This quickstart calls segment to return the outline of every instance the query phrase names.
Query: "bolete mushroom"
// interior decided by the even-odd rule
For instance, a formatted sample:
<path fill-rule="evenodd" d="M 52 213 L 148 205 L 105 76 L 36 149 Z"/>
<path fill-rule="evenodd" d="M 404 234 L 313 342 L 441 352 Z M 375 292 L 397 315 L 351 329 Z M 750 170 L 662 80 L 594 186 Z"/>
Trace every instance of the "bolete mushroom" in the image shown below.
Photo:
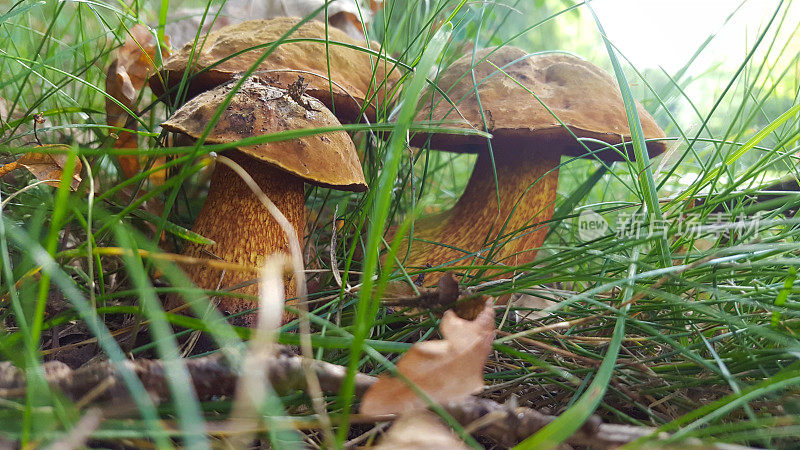
<path fill-rule="evenodd" d="M 471 54 L 460 58 L 440 75 L 437 84 L 456 105 L 458 111 L 437 92 L 428 96 L 416 120 L 437 125 L 484 129 L 492 134 L 490 154 L 486 139 L 477 136 L 419 133 L 412 140 L 412 144 L 422 147 L 428 140 L 431 149 L 478 154 L 477 161 L 463 195 L 451 210 L 417 220 L 414 230 L 414 241 L 405 263 L 409 267 L 436 266 L 464 259 L 468 255 L 479 252 L 484 259 L 496 239 L 499 244 L 491 256 L 491 262 L 517 266 L 532 261 L 543 241 L 554 210 L 559 164 L 563 155 L 592 157 L 576 138 L 588 138 L 614 145 L 630 140 L 628 121 L 619 89 L 613 78 L 602 69 L 578 57 L 564 53 L 546 53 L 529 56 L 519 48 L 507 47 L 482 49 L 475 55 L 474 80 L 470 72 L 474 62 Z M 665 136 L 648 112 L 636 104 L 646 139 L 657 139 Z M 598 143 L 584 140 L 583 144 L 595 152 L 594 156 L 608 162 L 622 159 L 619 153 Z M 651 156 L 663 152 L 666 144 L 651 140 L 647 145 Z M 435 283 L 439 277 L 435 272 L 425 279 L 426 284 Z M 547 108 L 521 86 L 517 82 L 536 94 Z M 497 70 L 491 63 L 503 69 L 513 80 Z M 487 263 L 479 257 L 478 264 Z M 470 258 L 460 264 L 470 263 Z"/>
<path fill-rule="evenodd" d="M 268 72 L 257 74 L 274 87 L 282 87 L 297 79 L 298 74 L 303 75 L 309 84 L 305 93 L 318 99 L 335 112 L 340 121 L 357 122 L 362 103 L 369 102 L 366 112 L 370 120 L 374 120 L 376 104 L 382 103 L 386 92 L 399 77 L 398 72 L 387 66 L 386 60 L 375 57 L 364 51 L 337 44 L 326 45 L 325 39 L 353 46 L 365 46 L 367 42 L 358 42 L 340 30 L 332 27 L 326 28 L 323 22 L 312 20 L 301 25 L 287 39 L 314 39 L 310 41 L 280 43 L 256 70 Z M 300 18 L 283 17 L 271 19 L 248 21 L 224 27 L 201 38 L 196 49 L 191 41 L 166 60 L 160 73 L 150 77 L 150 87 L 156 95 L 161 96 L 167 91 L 174 96 L 187 68 L 191 68 L 187 94 L 188 98 L 226 82 L 236 75 L 252 67 L 267 49 L 269 44 L 278 40 L 299 22 Z"/>
<path fill-rule="evenodd" d="M 305 223 L 304 183 L 350 191 L 365 191 L 367 187 L 354 144 L 346 132 L 336 131 L 287 140 L 240 147 L 225 154 L 246 170 L 264 192 L 289 220 L 301 239 Z M 232 170 L 220 163 L 212 175 L 208 195 L 192 230 L 216 242 L 210 246 L 188 243 L 182 254 L 202 258 L 214 257 L 230 262 L 256 267 L 262 263 L 265 256 L 277 252 L 290 253 L 286 235 L 257 197 Z M 270 86 L 260 78 L 252 77 L 244 82 L 205 141 L 209 143 L 230 143 L 249 137 L 289 130 L 340 126 L 339 121 L 320 101 L 297 92 L 292 93 Z M 166 130 L 198 139 L 221 103 L 231 91 L 235 83 L 231 82 L 200 94 L 181 107 L 162 127 Z M 252 273 L 219 270 L 203 265 L 192 265 L 185 268 L 188 275 L 200 288 L 219 289 L 233 286 L 254 278 Z M 218 306 L 223 312 L 233 314 L 255 308 L 257 303 L 238 298 L 223 297 Z M 251 284 L 235 291 L 256 296 L 258 290 L 257 285 Z M 237 324 L 254 325 L 254 314 L 244 314 Z M 293 283 L 286 283 L 286 298 L 292 297 L 295 292 Z M 176 307 L 176 298 L 167 301 L 167 307 Z"/>

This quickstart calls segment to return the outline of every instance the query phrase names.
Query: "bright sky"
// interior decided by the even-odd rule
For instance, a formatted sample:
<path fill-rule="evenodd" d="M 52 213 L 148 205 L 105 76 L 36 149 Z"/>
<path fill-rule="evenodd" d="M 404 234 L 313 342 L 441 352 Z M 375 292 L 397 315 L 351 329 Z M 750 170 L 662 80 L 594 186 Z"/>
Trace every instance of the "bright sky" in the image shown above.
<path fill-rule="evenodd" d="M 760 28 L 768 22 L 778 4 L 778 0 L 747 0 L 737 12 L 736 8 L 743 2 L 739 0 L 593 0 L 591 3 L 611 41 L 639 68 L 663 66 L 670 74 L 680 69 L 707 37 L 711 34 L 717 35 L 701 56 L 695 66 L 695 71 L 704 70 L 710 63 L 722 60 L 726 66 L 734 66 L 742 61 Z M 788 32 L 797 25 L 800 9 L 793 5 L 794 14 L 790 14 L 788 26 L 781 27 Z M 736 10 L 731 20 L 725 25 L 726 18 Z"/>

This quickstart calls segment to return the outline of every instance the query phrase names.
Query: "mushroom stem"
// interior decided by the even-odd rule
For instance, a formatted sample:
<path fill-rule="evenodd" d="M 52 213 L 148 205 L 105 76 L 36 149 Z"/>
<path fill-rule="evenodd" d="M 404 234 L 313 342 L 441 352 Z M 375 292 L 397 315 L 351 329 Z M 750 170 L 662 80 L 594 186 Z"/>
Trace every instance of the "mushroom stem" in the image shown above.
<path fill-rule="evenodd" d="M 215 245 L 203 245 L 189 242 L 184 249 L 183 255 L 202 258 L 216 258 L 226 261 L 260 268 L 268 255 L 278 252 L 290 253 L 289 244 L 284 232 L 257 197 L 239 176 L 225 165 L 218 164 L 213 173 L 207 198 L 194 224 L 193 231 L 215 241 Z M 295 230 L 303 230 L 305 225 L 304 186 L 303 180 L 268 164 L 257 161 L 237 151 L 232 150 L 225 154 L 247 171 L 266 195 L 286 216 Z M 202 265 L 185 266 L 186 274 L 201 288 L 214 290 L 228 288 L 254 279 L 251 273 L 227 271 L 228 272 Z M 219 297 L 218 307 L 224 314 L 234 314 L 258 307 L 258 301 L 232 297 Z M 234 325 L 255 326 L 256 314 L 245 314 L 234 320 Z M 258 296 L 258 284 L 252 283 L 233 292 Z M 285 294 L 287 299 L 295 295 L 294 282 L 285 282 Z M 171 309 L 176 306 L 173 301 L 167 304 Z"/>
<path fill-rule="evenodd" d="M 485 151 L 480 153 L 465 191 L 455 206 L 451 210 L 418 220 L 415 225 L 414 234 L 415 241 L 405 262 L 405 267 L 424 267 L 428 264 L 435 266 L 450 263 L 457 265 L 478 264 L 493 264 L 518 265 L 532 261 L 543 242 L 547 231 L 546 223 L 553 216 L 560 156 L 546 155 L 534 158 L 526 157 L 517 149 L 507 151 L 494 151 L 494 160 L 497 176 L 496 185 L 491 158 Z M 436 283 L 443 273 L 430 273 L 425 279 L 425 285 Z M 404 255 L 402 245 L 398 257 L 402 262 Z M 468 255 L 481 251 L 477 258 Z M 500 203 L 498 207 L 498 192 Z"/>

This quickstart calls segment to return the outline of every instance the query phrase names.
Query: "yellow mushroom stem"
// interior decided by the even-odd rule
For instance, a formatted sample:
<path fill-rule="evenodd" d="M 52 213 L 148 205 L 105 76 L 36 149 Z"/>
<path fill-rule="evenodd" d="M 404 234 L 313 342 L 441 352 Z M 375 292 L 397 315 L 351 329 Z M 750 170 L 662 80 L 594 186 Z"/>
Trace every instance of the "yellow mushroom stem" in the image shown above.
<path fill-rule="evenodd" d="M 441 265 L 499 264 L 514 266 L 531 262 L 544 241 L 547 230 L 547 223 L 553 216 L 560 159 L 559 155 L 533 155 L 520 149 L 494 151 L 494 160 L 497 177 L 496 185 L 490 155 L 485 152 L 480 153 L 464 193 L 452 209 L 416 221 L 414 229 L 414 241 L 404 265 L 408 268 L 424 268 L 428 264 L 433 267 Z M 443 272 L 434 272 L 426 275 L 424 285 L 435 285 Z M 406 247 L 405 241 L 398 251 L 398 258 L 403 262 Z M 498 207 L 498 192 L 500 203 Z"/>
<path fill-rule="evenodd" d="M 218 164 L 213 172 L 207 198 L 193 226 L 193 231 L 216 242 L 213 246 L 188 242 L 182 254 L 187 256 L 216 259 L 258 268 L 264 263 L 266 256 L 278 252 L 291 253 L 286 235 L 258 198 L 238 175 L 223 164 Z M 283 213 L 298 233 L 298 238 L 302 240 L 305 221 L 304 183 L 302 179 L 234 150 L 230 150 L 225 154 L 247 171 L 266 195 Z M 220 270 L 206 265 L 188 265 L 183 268 L 188 275 L 201 289 L 222 290 L 242 283 L 256 281 L 252 273 Z M 258 307 L 258 302 L 241 298 L 220 296 L 218 300 L 218 309 L 229 316 Z M 256 322 L 256 313 L 239 316 L 233 324 L 253 327 Z M 258 296 L 258 283 L 252 283 L 233 292 Z M 295 295 L 294 282 L 286 279 L 285 294 L 288 300 Z M 171 309 L 178 306 L 177 299 L 171 297 L 166 306 Z"/>

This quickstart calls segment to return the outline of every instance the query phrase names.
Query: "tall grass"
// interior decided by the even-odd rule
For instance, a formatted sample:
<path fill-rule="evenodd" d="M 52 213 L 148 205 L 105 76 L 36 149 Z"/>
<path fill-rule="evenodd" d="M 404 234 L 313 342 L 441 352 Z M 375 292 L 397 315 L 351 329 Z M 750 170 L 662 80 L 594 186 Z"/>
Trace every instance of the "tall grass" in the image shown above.
<path fill-rule="evenodd" d="M 800 25 L 791 2 L 770 3 L 763 27 L 733 70 L 697 71 L 694 57 L 676 74 L 635 68 L 604 34 L 587 3 L 506 1 L 481 3 L 440 0 L 385 3 L 366 30 L 404 78 L 391 109 L 379 109 L 377 124 L 343 127 L 357 137 L 370 192 L 355 194 L 308 187 L 306 198 L 309 216 L 305 244 L 307 276 L 315 288 L 308 301 L 315 357 L 363 372 L 381 373 L 413 342 L 436 337 L 437 315 L 427 311 L 412 314 L 379 304 L 386 282 L 413 278 L 425 271 L 381 264 L 380 255 L 387 252 L 386 229 L 396 223 L 410 227 L 413 216 L 449 208 L 463 191 L 474 157 L 424 150 L 413 160 L 405 143 L 421 91 L 435 80 L 435 73 L 474 46 L 515 45 L 533 52 L 563 47 L 579 50 L 616 75 L 629 107 L 638 97 L 666 131 L 672 146 L 666 155 L 648 160 L 641 136 L 632 143 L 633 160 L 606 167 L 595 161 L 564 158 L 560 170 L 558 203 L 547 240 L 534 264 L 504 267 L 500 281 L 477 275 L 464 278 L 463 285 L 488 296 L 524 295 L 552 301 L 548 314 L 532 321 L 514 319 L 539 307 L 498 306 L 499 333 L 487 370 L 488 396 L 564 416 L 523 445 L 542 445 L 563 440 L 593 411 L 609 422 L 654 426 L 674 433 L 674 441 L 688 437 L 771 447 L 795 446 L 800 415 L 797 267 L 800 263 L 797 226 L 798 190 L 766 191 L 776 180 L 796 180 L 800 115 L 797 44 L 790 38 Z M 156 445 L 213 445 L 228 438 L 225 433 L 205 434 L 203 426 L 229 417 L 230 399 L 200 403 L 188 386 L 179 341 L 193 330 L 204 330 L 236 365 L 250 332 L 232 327 L 208 304 L 209 296 L 236 295 L 226 291 L 198 291 L 164 252 L 178 253 L 185 239 L 203 239 L 188 232 L 204 197 L 206 156 L 232 146 L 206 145 L 168 150 L 159 125 L 169 114 L 147 91 L 139 105 L 139 155 L 150 160 L 141 174 L 124 180 L 112 144 L 119 130 L 105 125 L 105 71 L 133 23 L 164 24 L 164 2 L 106 3 L 21 0 L 0 9 L 0 112 L 0 159 L 7 163 L 34 146 L 33 116 L 41 111 L 47 121 L 37 135 L 42 142 L 71 144 L 70 157 L 91 168 L 95 190 L 90 197 L 87 180 L 77 192 L 42 185 L 22 190 L 32 179 L 20 173 L 0 179 L 0 305 L 2 358 L 25 370 L 30 384 L 25 398 L 0 398 L 0 436 L 29 445 L 49 444 L 70 434 L 87 408 L 65 398 L 45 384 L 42 363 L 47 360 L 84 361 L 91 355 L 116 362 L 134 402 L 132 411 L 119 417 L 109 413 L 91 437 L 103 443 L 152 441 Z M 155 406 L 139 379 L 122 363 L 131 356 L 166 360 L 172 399 Z M 325 398 L 340 444 L 355 433 L 346 424 L 353 405 L 351 377 L 338 395 Z M 311 399 L 300 391 L 267 405 L 263 415 L 278 418 L 310 411 Z M 607 235 L 584 243 L 577 228 L 581 210 L 599 212 L 610 225 Z M 199 321 L 161 310 L 159 298 L 176 291 L 192 299 Z M 283 327 L 276 340 L 289 346 L 299 344 L 296 321 Z M 638 213 L 646 229 L 638 235 L 622 235 L 625 220 Z M 578 23 L 597 29 L 576 43 L 568 31 Z M 559 331 L 537 332 L 536 326 L 574 320 L 582 321 Z M 451 270 L 476 274 L 481 267 L 461 262 Z M 261 142 L 297 136 L 291 133 L 253 138 Z M 149 175 L 169 171 L 164 184 L 154 183 Z M 306 443 L 322 443 L 322 434 L 307 433 Z M 147 202 L 164 205 L 163 211 L 149 211 Z M 693 95 L 695 85 L 716 87 Z"/>

